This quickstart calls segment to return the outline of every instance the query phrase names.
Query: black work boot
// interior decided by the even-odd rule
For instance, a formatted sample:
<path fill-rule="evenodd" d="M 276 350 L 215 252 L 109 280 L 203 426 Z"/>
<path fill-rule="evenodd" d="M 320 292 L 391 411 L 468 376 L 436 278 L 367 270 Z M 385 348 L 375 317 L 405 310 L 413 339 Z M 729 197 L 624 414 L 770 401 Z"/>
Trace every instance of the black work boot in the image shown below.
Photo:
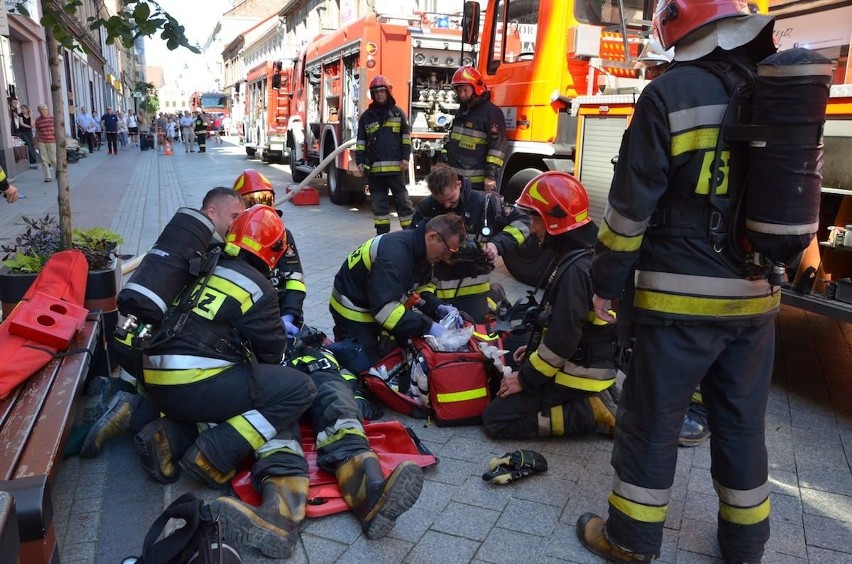
<path fill-rule="evenodd" d="M 86 437 L 80 452 L 81 458 L 92 458 L 98 455 L 102 447 L 108 440 L 130 432 L 130 421 L 133 410 L 138 406 L 140 399 L 139 395 L 119 390 L 113 397 L 106 412 L 95 422 Z"/>
<path fill-rule="evenodd" d="M 231 469 L 227 471 L 223 471 L 217 468 L 205 455 L 199 448 L 197 444 L 193 444 L 184 454 L 179 463 L 180 468 L 189 475 L 196 479 L 204 482 L 214 489 L 221 489 L 227 486 L 229 482 L 235 475 L 235 469 Z"/>
<path fill-rule="evenodd" d="M 224 523 L 225 540 L 242 548 L 248 546 L 260 550 L 264 555 L 274 558 L 289 558 L 298 539 L 301 525 L 305 518 L 309 480 L 307 476 L 270 476 L 263 480 L 261 488 L 262 503 L 260 507 L 256 507 L 231 497 L 220 497 L 211 504 L 212 512 Z"/>
<path fill-rule="evenodd" d="M 134 446 L 147 473 L 160 483 L 167 484 L 176 481 L 180 476 L 178 461 L 188 448 L 193 444 L 197 431 L 189 426 L 161 417 L 149 423 L 134 436 Z"/>
<path fill-rule="evenodd" d="M 707 421 L 707 414 L 703 404 L 692 402 L 689 407 L 685 415 L 681 431 L 678 440 L 679 446 L 690 447 L 698 446 L 708 440 L 711 433 Z"/>
<path fill-rule="evenodd" d="M 414 505 L 421 491 L 423 483 L 423 475 L 421 469 L 414 462 L 406 461 L 397 466 L 387 479 L 384 478 L 378 457 L 373 451 L 367 451 L 354 456 L 338 467 L 336 471 L 339 487 L 345 501 L 357 515 L 368 538 L 374 539 L 383 538 L 392 530 L 398 517 Z"/>
<path fill-rule="evenodd" d="M 603 518 L 592 513 L 585 513 L 578 520 L 576 526 L 577 537 L 586 549 L 609 562 L 647 562 L 652 560 L 655 555 L 644 555 L 635 553 L 622 548 L 611 542 L 607 536 L 605 529 L 605 522 Z"/>
<path fill-rule="evenodd" d="M 588 399 L 593 412 L 597 431 L 610 437 L 615 437 L 616 423 L 617 403 L 613 395 L 610 391 L 611 388 L 596 394 L 591 395 Z"/>

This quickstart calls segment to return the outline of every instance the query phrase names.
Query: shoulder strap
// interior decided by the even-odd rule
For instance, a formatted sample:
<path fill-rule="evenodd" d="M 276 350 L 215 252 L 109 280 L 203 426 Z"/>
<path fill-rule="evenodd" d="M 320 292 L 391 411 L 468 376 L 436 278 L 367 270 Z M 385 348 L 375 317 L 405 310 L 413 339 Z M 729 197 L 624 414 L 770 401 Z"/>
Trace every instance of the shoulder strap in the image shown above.
<path fill-rule="evenodd" d="M 571 265 L 584 256 L 592 254 L 593 250 L 591 247 L 585 247 L 581 249 L 574 250 L 561 257 L 554 259 L 551 273 L 546 283 L 541 303 L 541 309 L 544 310 L 550 303 L 550 299 L 553 289 L 558 286 L 558 282 Z"/>

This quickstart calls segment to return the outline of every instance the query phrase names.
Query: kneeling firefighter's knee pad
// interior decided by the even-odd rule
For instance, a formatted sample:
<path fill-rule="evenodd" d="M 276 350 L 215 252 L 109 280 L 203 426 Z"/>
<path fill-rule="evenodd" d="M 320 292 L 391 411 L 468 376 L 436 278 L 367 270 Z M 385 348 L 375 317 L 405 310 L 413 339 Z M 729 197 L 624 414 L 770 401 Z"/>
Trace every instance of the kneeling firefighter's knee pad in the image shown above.
<path fill-rule="evenodd" d="M 179 477 L 179 469 L 177 463 L 186 451 L 194 442 L 198 433 L 195 425 L 173 421 L 164 416 L 147 424 L 134 438 L 134 446 L 140 456 L 143 468 L 157 481 L 165 484 L 175 482 Z"/>

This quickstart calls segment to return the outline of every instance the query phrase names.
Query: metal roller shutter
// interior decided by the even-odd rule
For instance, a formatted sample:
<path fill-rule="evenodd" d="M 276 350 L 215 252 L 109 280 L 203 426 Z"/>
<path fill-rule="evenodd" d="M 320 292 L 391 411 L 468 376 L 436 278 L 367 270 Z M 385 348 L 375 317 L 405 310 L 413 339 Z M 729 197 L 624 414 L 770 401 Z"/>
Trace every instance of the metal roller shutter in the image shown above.
<path fill-rule="evenodd" d="M 579 179 L 587 191 L 590 203 L 590 215 L 596 223 L 601 223 L 613 174 L 612 158 L 618 154 L 623 134 L 628 124 L 627 117 L 614 116 L 610 117 L 586 116 L 584 121 L 580 170 Z"/>

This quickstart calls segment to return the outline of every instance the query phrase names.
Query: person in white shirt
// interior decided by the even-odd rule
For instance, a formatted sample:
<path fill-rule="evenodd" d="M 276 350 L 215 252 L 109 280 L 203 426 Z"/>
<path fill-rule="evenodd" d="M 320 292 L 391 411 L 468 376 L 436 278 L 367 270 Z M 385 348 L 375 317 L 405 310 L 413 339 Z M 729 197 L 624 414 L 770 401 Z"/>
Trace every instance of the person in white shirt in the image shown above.
<path fill-rule="evenodd" d="M 194 119 L 188 110 L 184 110 L 184 114 L 180 116 L 179 123 L 181 134 L 185 147 L 185 152 L 194 152 L 193 144 L 195 140 L 194 129 Z"/>
<path fill-rule="evenodd" d="M 135 112 L 132 111 L 128 113 L 127 120 L 128 131 L 130 138 L 130 140 L 133 146 L 138 146 L 138 126 L 137 117 Z"/>
<path fill-rule="evenodd" d="M 94 134 L 96 123 L 92 116 L 88 112 L 86 107 L 81 107 L 79 112 L 76 117 L 76 122 L 79 136 L 84 139 L 88 147 L 89 153 L 93 153 L 95 149 L 95 138 Z"/>

